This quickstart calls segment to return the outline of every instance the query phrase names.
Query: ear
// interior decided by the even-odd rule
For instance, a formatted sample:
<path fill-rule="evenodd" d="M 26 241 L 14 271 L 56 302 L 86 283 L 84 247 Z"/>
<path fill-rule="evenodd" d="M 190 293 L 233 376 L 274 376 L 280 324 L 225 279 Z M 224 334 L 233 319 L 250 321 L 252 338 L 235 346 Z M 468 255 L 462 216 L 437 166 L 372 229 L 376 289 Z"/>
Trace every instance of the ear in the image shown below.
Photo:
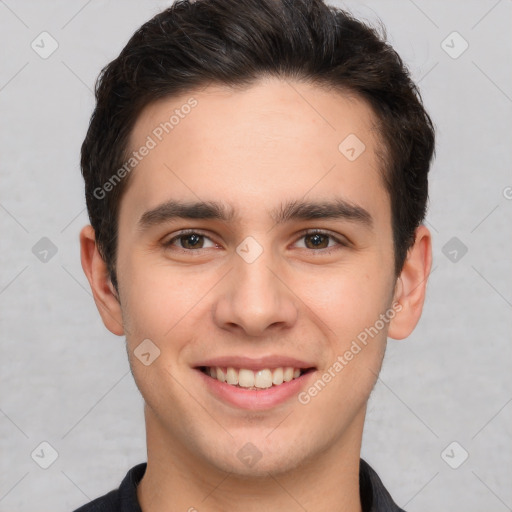
<path fill-rule="evenodd" d="M 107 267 L 98 250 L 96 245 L 94 228 L 90 225 L 86 225 L 80 232 L 81 260 L 82 267 L 90 284 L 94 299 L 99 312 L 105 325 L 112 333 L 120 336 L 124 334 L 121 306 L 118 297 L 117 293 L 109 277 Z"/>
<path fill-rule="evenodd" d="M 415 242 L 408 252 L 406 260 L 396 284 L 393 303 L 398 302 L 403 307 L 390 322 L 388 336 L 394 339 L 403 339 L 410 335 L 418 323 L 422 312 L 426 291 L 427 281 L 431 270 L 432 260 L 431 232 L 424 225 L 420 225 L 415 232 Z"/>

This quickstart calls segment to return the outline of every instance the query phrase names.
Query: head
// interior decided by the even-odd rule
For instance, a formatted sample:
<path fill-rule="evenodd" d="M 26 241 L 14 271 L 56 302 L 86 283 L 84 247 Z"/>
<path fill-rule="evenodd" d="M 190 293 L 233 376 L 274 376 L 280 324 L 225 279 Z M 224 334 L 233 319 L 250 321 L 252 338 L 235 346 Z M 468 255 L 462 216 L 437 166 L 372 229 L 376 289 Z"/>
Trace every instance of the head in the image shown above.
<path fill-rule="evenodd" d="M 196 1 L 179 1 L 143 25 L 129 41 L 118 57 L 104 68 L 96 85 L 96 105 L 82 149 L 81 166 L 85 181 L 87 206 L 92 227 L 81 235 L 83 264 L 105 324 L 114 334 L 125 334 L 132 372 L 148 406 L 149 428 L 198 460 L 226 470 L 250 473 L 294 467 L 342 438 L 355 440 L 362 427 L 364 408 L 381 366 L 387 337 L 406 338 L 420 317 L 431 259 L 429 231 L 423 226 L 428 196 L 428 172 L 434 150 L 434 130 L 419 93 L 401 59 L 378 31 L 319 1 L 244 0 Z M 223 358 L 232 354 L 256 359 L 284 355 L 310 363 L 309 386 L 328 373 L 332 376 L 322 389 L 270 408 L 243 409 L 207 392 L 200 367 L 213 358 Z M 248 441 L 264 454 L 256 469 L 242 466 L 235 453 Z M 147 367 L 136 356 L 136 348 L 147 338 L 160 355 Z M 270 430 L 290 411 L 293 418 L 268 437 Z M 203 203 L 184 212 L 176 203 Z M 309 233 L 304 246 L 305 229 L 321 229 L 322 234 Z"/>

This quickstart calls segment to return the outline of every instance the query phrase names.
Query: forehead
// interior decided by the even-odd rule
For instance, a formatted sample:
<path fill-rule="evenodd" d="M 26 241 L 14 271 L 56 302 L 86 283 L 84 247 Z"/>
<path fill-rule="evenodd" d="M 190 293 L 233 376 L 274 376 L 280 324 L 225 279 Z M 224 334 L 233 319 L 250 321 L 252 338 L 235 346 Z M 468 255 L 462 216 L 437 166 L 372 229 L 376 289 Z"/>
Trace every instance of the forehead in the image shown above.
<path fill-rule="evenodd" d="M 129 146 L 131 152 L 146 146 L 152 146 L 133 171 L 121 205 L 132 217 L 140 216 L 145 210 L 171 198 L 181 200 L 224 201 L 239 212 L 245 208 L 249 215 L 257 204 L 269 210 L 284 199 L 295 200 L 335 194 L 356 202 L 369 202 L 369 196 L 374 195 L 374 209 L 385 205 L 386 198 L 381 172 L 381 162 L 377 153 L 380 146 L 374 115 L 370 107 L 361 99 L 306 83 L 277 79 L 262 79 L 246 89 L 235 89 L 225 86 L 212 86 L 152 103 L 139 115 L 131 134 Z"/>

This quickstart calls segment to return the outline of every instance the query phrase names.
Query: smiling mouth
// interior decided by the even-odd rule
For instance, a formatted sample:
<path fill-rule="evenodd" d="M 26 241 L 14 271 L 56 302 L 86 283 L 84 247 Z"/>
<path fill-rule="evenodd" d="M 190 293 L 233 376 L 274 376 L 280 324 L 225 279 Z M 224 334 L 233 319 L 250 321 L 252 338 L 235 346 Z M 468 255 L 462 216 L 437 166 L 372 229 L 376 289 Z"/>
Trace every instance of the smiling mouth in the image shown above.
<path fill-rule="evenodd" d="M 257 390 L 268 389 L 272 387 L 277 387 L 283 384 L 299 378 L 303 375 L 311 372 L 315 370 L 313 367 L 309 368 L 279 367 L 271 369 L 265 368 L 255 371 L 243 368 L 223 367 L 213 367 L 201 366 L 196 368 L 206 375 L 223 383 L 236 387 L 251 390 Z"/>

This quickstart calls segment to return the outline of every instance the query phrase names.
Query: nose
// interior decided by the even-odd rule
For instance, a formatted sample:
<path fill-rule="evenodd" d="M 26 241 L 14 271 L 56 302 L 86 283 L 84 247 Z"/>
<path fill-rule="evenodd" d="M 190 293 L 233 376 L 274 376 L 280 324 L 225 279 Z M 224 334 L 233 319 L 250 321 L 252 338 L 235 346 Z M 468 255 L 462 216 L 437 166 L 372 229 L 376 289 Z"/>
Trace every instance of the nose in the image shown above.
<path fill-rule="evenodd" d="M 268 335 L 271 330 L 273 334 L 278 330 L 292 327 L 297 320 L 298 315 L 297 298 L 286 281 L 286 277 L 264 252 L 256 261 L 249 263 L 236 254 L 234 258 L 234 268 L 226 277 L 219 290 L 218 299 L 214 307 L 214 321 L 220 328 L 253 337 Z"/>

